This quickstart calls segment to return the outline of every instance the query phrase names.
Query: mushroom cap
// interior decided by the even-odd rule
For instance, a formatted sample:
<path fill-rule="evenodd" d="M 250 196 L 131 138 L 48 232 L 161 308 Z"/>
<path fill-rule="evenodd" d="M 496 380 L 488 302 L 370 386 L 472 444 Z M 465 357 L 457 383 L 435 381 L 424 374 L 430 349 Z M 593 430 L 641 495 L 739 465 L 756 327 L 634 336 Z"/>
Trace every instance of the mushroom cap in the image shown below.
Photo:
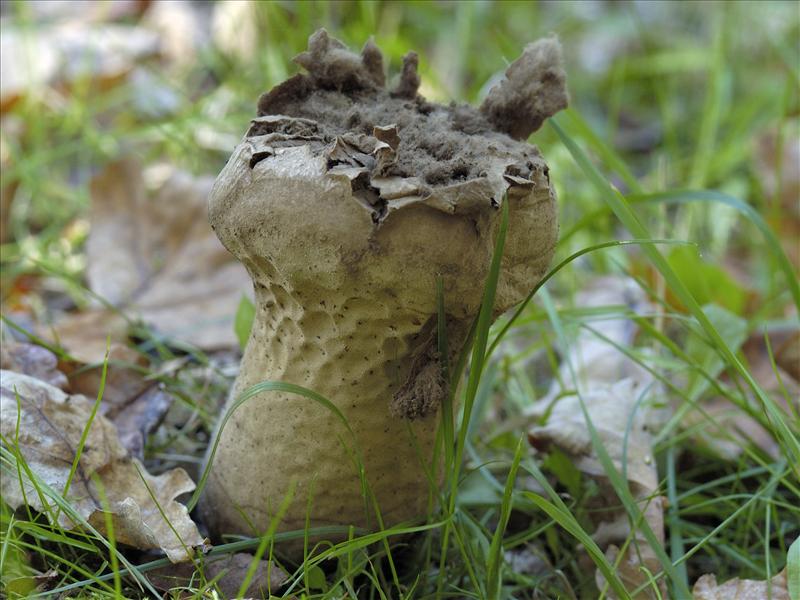
<path fill-rule="evenodd" d="M 383 58 L 371 39 L 357 55 L 321 29 L 309 38 L 309 49 L 294 59 L 309 73 L 295 75 L 259 98 L 259 114 L 215 183 L 210 198 L 210 221 L 223 243 L 248 268 L 257 285 L 273 282 L 312 294 L 350 286 L 363 297 L 395 298 L 395 307 L 429 315 L 436 311 L 436 277 L 444 279 L 447 312 L 457 318 L 472 317 L 478 310 L 499 227 L 502 201 L 509 202 L 509 222 L 495 309 L 504 310 L 521 300 L 543 275 L 552 256 L 558 234 L 556 201 L 546 166 L 536 147 L 514 138 L 509 123 L 528 93 L 536 95 L 530 111 L 520 115 L 528 133 L 567 101 L 558 42 L 551 38 L 529 46 L 480 110 L 466 105 L 437 106 L 418 95 L 417 54 L 407 53 L 398 82 L 391 91 L 384 87 Z"/>

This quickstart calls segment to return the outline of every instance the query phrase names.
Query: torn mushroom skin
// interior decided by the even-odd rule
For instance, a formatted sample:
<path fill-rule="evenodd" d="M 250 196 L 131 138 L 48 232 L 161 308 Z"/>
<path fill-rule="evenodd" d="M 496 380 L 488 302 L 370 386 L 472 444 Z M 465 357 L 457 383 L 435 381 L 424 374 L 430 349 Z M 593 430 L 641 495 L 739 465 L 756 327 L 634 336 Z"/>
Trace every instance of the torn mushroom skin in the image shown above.
<path fill-rule="evenodd" d="M 443 278 L 450 348 L 457 355 L 479 307 L 501 217 L 500 203 L 508 201 L 510 218 L 495 306 L 497 314 L 520 302 L 547 270 L 557 239 L 557 208 L 546 165 L 537 149 L 524 139 L 552 114 L 567 104 L 559 43 L 551 37 L 529 45 L 480 107 L 431 104 L 418 94 L 417 54 L 406 54 L 397 84 L 387 90 L 382 55 L 371 39 L 357 55 L 322 30 L 309 37 L 309 49 L 294 59 L 308 73 L 295 75 L 259 98 L 258 114 L 215 183 L 209 202 L 210 223 L 223 243 L 249 270 L 256 292 L 256 318 L 228 406 L 252 385 L 265 380 L 295 383 L 325 396 L 343 415 L 355 435 L 351 436 L 332 410 L 300 395 L 267 391 L 238 406 L 222 432 L 201 504 L 201 513 L 213 533 L 256 534 L 265 531 L 295 481 L 296 488 L 279 530 L 335 525 L 377 528 L 376 503 L 385 527 L 425 516 L 430 482 L 426 473 L 438 473 L 440 465 L 432 465 L 441 402 L 448 392 L 436 350 L 436 278 Z M 356 464 L 363 458 L 363 480 Z"/>

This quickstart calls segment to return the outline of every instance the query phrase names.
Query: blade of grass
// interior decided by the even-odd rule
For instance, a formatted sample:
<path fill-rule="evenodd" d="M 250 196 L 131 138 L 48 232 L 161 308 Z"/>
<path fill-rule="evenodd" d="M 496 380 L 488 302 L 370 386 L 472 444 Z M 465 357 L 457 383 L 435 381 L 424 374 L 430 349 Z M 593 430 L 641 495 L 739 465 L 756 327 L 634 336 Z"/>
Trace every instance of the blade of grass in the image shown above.
<path fill-rule="evenodd" d="M 697 202 L 716 202 L 732 207 L 749 219 L 759 230 L 763 235 L 769 249 L 785 277 L 787 286 L 791 294 L 796 307 L 800 312 L 800 282 L 795 271 L 780 242 L 772 229 L 757 210 L 751 205 L 725 193 L 713 190 L 669 190 L 671 191 L 648 194 L 631 195 L 626 198 L 633 203 L 646 202 L 663 202 L 669 204 L 679 204 Z"/>
<path fill-rule="evenodd" d="M 93 405 L 92 410 L 85 426 L 82 432 L 66 482 L 62 491 L 62 495 L 66 498 L 73 479 L 80 463 L 80 459 L 82 455 L 88 436 L 103 397 L 107 376 L 110 345 L 110 336 L 106 343 L 106 349 L 102 367 L 100 382 L 97 397 Z"/>
<path fill-rule="evenodd" d="M 617 496 L 622 503 L 631 521 L 633 527 L 639 528 L 676 588 L 676 597 L 691 597 L 687 582 L 681 580 L 659 541 L 630 492 L 627 480 L 618 471 L 606 449 L 595 427 L 577 382 L 578 378 L 571 361 L 564 361 L 570 371 L 573 384 L 592 444 L 592 448 Z M 549 295 L 545 292 L 543 296 L 543 303 L 553 325 L 559 344 L 565 352 L 568 347 L 567 338 L 563 330 L 560 317 Z"/>
<path fill-rule="evenodd" d="M 675 446 L 670 446 L 667 452 L 667 495 L 669 502 L 667 514 L 667 523 L 669 528 L 670 556 L 673 563 L 678 565 L 676 567 L 676 574 L 688 589 L 688 574 L 685 563 L 677 564 L 679 559 L 684 553 L 684 543 L 677 492 L 677 479 L 675 465 Z"/>
<path fill-rule="evenodd" d="M 489 332 L 492 321 L 494 302 L 509 219 L 508 197 L 502 203 L 501 216 L 491 263 L 487 274 L 480 311 L 474 327 L 474 340 L 471 332 L 468 341 L 472 347 L 470 372 L 468 377 L 462 417 L 457 438 L 452 471 L 449 483 L 449 500 L 447 506 L 447 515 L 451 517 L 455 513 L 457 490 L 469 426 L 473 408 L 484 365 Z M 439 569 L 441 574 L 445 572 L 450 531 L 448 526 L 443 533 Z M 458 367 L 460 373 L 466 358 L 466 352 L 462 352 Z M 443 580 L 440 575 L 437 591 L 441 595 Z"/>
<path fill-rule="evenodd" d="M 630 595 L 625 587 L 599 547 L 589 534 L 584 530 L 532 459 L 521 463 L 522 468 L 529 472 L 546 491 L 550 501 L 532 492 L 522 492 L 522 495 L 530 500 L 545 513 L 556 523 L 581 543 L 610 586 L 621 600 L 630 599 Z"/>
<path fill-rule="evenodd" d="M 708 170 L 708 166 L 712 161 L 715 140 L 722 110 L 723 96 L 723 80 L 725 73 L 725 48 L 724 13 L 716 13 L 713 29 L 713 42 L 712 59 L 707 80 L 708 84 L 700 125 L 697 143 L 690 176 L 690 187 L 697 188 L 705 187 Z"/>
<path fill-rule="evenodd" d="M 791 545 L 787 553 L 787 584 L 789 595 L 791 600 L 796 600 L 800 599 L 800 536 Z"/>
<path fill-rule="evenodd" d="M 502 205 L 502 215 L 496 241 L 494 252 L 484 288 L 484 292 L 476 327 L 475 340 L 472 347 L 472 355 L 461 423 L 456 447 L 455 460 L 456 474 L 460 471 L 467 434 L 474 403 L 486 358 L 486 351 L 489 333 L 491 327 L 494 303 L 499 276 L 501 262 L 508 225 L 509 213 L 508 202 L 506 198 Z M 456 495 L 455 486 L 458 480 L 457 475 L 451 488 L 450 513 L 454 510 Z"/>
<path fill-rule="evenodd" d="M 278 526 L 288 510 L 294 495 L 296 485 L 296 481 L 292 480 L 287 493 L 284 497 L 275 516 L 271 519 L 268 529 L 261 537 L 256 551 L 238 590 L 236 598 L 244 598 L 252 580 L 255 575 L 260 562 L 267 548 L 267 544 L 274 543 L 274 537 Z"/>
<path fill-rule="evenodd" d="M 608 167 L 617 174 L 634 193 L 640 194 L 644 191 L 638 181 L 624 161 L 614 149 L 603 141 L 592 129 L 580 113 L 571 107 L 562 112 L 571 124 L 571 129 L 585 141 Z"/>
<path fill-rule="evenodd" d="M 694 245 L 690 242 L 678 240 L 650 239 L 635 239 L 633 240 L 620 240 L 601 243 L 584 248 L 572 254 L 560 262 L 547 273 L 534 287 L 525 299 L 519 304 L 517 308 L 495 337 L 486 353 L 487 357 L 493 353 L 502 339 L 521 315 L 537 292 L 556 274 L 565 267 L 578 258 L 592 252 L 603 249 L 630 245 L 655 244 Z"/>
<path fill-rule="evenodd" d="M 79 513 L 73 507 L 62 495 L 54 490 L 33 473 L 24 461 L 24 457 L 15 455 L 9 448 L 7 440 L 2 439 L 3 443 L 0 447 L 0 455 L 5 463 L 4 467 L 14 472 L 21 468 L 25 470 L 27 476 L 39 493 L 51 499 L 61 512 L 65 513 L 70 520 L 89 533 L 110 552 L 115 552 L 120 563 L 122 563 L 134 577 L 139 585 L 151 592 L 155 597 L 159 596 L 148 580 L 144 578 L 135 566 L 131 563 L 116 549 L 111 547 L 108 541 Z M 114 578 L 111 573 L 108 579 Z"/>
<path fill-rule="evenodd" d="M 97 474 L 92 474 L 92 479 L 100 499 L 100 503 L 103 510 L 103 517 L 106 530 L 106 536 L 111 549 L 110 556 L 110 567 L 113 577 L 114 592 L 116 597 L 122 597 L 122 585 L 121 578 L 119 574 L 119 565 L 117 557 L 117 547 L 111 508 L 106 495 L 104 486 Z"/>
<path fill-rule="evenodd" d="M 487 597 L 491 600 L 500 600 L 502 580 L 501 575 L 501 569 L 503 562 L 502 552 L 503 548 L 502 540 L 507 527 L 511 512 L 512 504 L 511 500 L 523 451 L 527 446 L 524 436 L 519 439 L 503 494 L 499 519 L 494 533 L 489 551 L 488 563 L 486 568 L 488 576 L 487 585 Z"/>

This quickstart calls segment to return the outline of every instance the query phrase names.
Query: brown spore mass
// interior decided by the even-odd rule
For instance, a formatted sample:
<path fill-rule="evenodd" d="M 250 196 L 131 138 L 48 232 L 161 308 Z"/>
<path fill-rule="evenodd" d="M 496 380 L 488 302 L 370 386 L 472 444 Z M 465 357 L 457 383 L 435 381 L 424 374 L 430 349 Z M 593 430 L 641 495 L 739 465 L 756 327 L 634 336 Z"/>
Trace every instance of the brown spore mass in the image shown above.
<path fill-rule="evenodd" d="M 542 163 L 539 150 L 523 141 L 548 117 L 567 105 L 564 71 L 561 67 L 560 47 L 553 37 L 528 45 L 522 56 L 510 66 L 503 81 L 492 89 L 481 109 L 453 103 L 446 106 L 429 102 L 418 94 L 417 54 L 412 52 L 405 55 L 399 80 L 393 88 L 386 89 L 383 55 L 371 39 L 366 43 L 360 55 L 352 52 L 324 30 L 319 30 L 309 38 L 309 49 L 293 59 L 308 72 L 296 75 L 261 96 L 258 105 L 259 117 L 283 116 L 313 122 L 315 126 L 305 132 L 304 144 L 312 137 L 318 142 L 319 152 L 329 152 L 331 168 L 342 162 L 333 148 L 338 139 L 346 142 L 350 165 L 364 167 L 372 178 L 416 178 L 419 184 L 416 193 L 423 197 L 431 193 L 431 188 L 481 178 L 492 169 L 492 161 L 500 154 L 507 162 L 506 173 L 527 180 Z M 395 126 L 398 143 L 387 153 L 376 152 L 376 128 L 384 130 Z M 296 135 L 296 125 L 289 120 L 274 123 L 270 133 Z M 254 126 L 249 135 L 261 134 L 264 130 Z"/>

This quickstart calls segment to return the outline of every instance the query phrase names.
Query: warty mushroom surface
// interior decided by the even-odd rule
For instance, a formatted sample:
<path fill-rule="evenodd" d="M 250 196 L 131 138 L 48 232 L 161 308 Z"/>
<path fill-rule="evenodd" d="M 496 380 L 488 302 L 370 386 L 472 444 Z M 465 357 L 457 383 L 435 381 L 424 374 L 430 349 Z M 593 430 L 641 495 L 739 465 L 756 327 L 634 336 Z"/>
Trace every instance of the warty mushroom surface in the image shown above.
<path fill-rule="evenodd" d="M 436 350 L 436 278 L 442 277 L 451 354 L 459 353 L 479 307 L 501 217 L 501 203 L 508 202 L 509 224 L 495 306 L 497 315 L 522 300 L 547 270 L 558 236 L 556 199 L 546 165 L 537 148 L 524 142 L 528 135 L 568 102 L 559 44 L 552 36 L 529 45 L 480 107 L 432 104 L 418 94 L 417 55 L 407 53 L 396 85 L 386 88 L 382 54 L 370 39 L 359 56 L 321 30 L 309 37 L 309 50 L 294 58 L 308 73 L 295 75 L 259 98 L 258 114 L 216 181 L 209 200 L 210 222 L 222 242 L 247 268 L 253 280 L 257 307 L 252 331 L 226 410 L 250 387 L 264 380 L 298 384 L 324 396 L 341 412 L 353 433 L 352 437 L 334 411 L 306 397 L 286 392 L 263 392 L 237 408 L 222 431 L 199 508 L 212 533 L 260 534 L 266 529 L 293 485 L 294 494 L 278 530 L 301 530 L 306 526 L 341 525 L 373 530 L 379 526 L 376 506 L 385 527 L 426 516 L 431 484 L 442 476 L 433 457 L 441 403 L 448 391 Z"/>

